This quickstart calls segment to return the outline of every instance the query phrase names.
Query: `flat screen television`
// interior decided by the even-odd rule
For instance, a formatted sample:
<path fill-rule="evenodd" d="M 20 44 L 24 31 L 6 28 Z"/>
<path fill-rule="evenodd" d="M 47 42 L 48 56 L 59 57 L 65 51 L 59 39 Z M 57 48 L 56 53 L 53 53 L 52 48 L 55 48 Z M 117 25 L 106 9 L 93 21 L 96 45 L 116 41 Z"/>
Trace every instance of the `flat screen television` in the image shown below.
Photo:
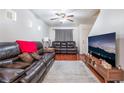
<path fill-rule="evenodd" d="M 115 62 L 116 56 L 116 33 L 110 33 L 101 35 L 93 36 L 92 36 L 88 38 L 88 52 L 94 56 L 100 59 L 102 59 L 109 63 L 110 64 L 114 67 L 116 66 Z"/>

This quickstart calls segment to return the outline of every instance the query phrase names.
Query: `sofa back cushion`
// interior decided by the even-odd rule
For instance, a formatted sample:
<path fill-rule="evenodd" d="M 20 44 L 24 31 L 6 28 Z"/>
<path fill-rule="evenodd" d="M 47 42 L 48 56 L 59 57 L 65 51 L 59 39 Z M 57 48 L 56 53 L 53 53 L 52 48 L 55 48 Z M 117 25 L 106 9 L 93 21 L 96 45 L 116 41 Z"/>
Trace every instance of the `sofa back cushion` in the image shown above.
<path fill-rule="evenodd" d="M 55 48 L 72 48 L 76 47 L 76 45 L 75 41 L 53 41 L 52 43 L 52 47 Z"/>
<path fill-rule="evenodd" d="M 59 41 L 55 41 L 52 43 L 52 47 L 55 48 L 60 48 L 61 46 L 61 42 Z"/>
<path fill-rule="evenodd" d="M 66 48 L 67 46 L 67 42 L 63 42 L 65 41 L 61 42 L 61 48 Z"/>
<path fill-rule="evenodd" d="M 76 47 L 75 42 L 73 41 L 68 41 L 67 44 L 67 48 L 72 48 Z"/>
<path fill-rule="evenodd" d="M 13 57 L 18 56 L 16 55 L 20 54 L 20 51 L 17 43 L 13 42 L 1 42 L 0 45 L 0 60 L 2 60 Z"/>

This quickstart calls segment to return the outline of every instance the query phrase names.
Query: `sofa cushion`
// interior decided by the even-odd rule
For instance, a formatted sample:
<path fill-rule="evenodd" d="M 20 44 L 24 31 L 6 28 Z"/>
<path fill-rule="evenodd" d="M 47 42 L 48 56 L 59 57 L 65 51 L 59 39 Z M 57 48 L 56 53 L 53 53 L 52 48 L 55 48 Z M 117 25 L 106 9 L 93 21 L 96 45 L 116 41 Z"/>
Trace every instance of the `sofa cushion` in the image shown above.
<path fill-rule="evenodd" d="M 74 51 L 78 49 L 76 48 L 68 48 L 66 49 L 71 51 L 72 50 L 73 51 L 74 49 Z"/>
<path fill-rule="evenodd" d="M 72 48 L 76 47 L 75 44 L 75 42 L 73 41 L 69 41 L 68 40 L 67 45 L 68 48 Z"/>
<path fill-rule="evenodd" d="M 0 44 L 0 60 L 4 60 L 5 59 L 14 57 L 18 55 L 19 53 L 20 55 L 20 51 L 18 47 L 18 44 L 11 42 L 3 42 L 1 43 Z"/>
<path fill-rule="evenodd" d="M 6 55 L 6 49 L 3 45 L 3 47 L 0 47 L 0 60 L 6 59 L 7 58 Z"/>
<path fill-rule="evenodd" d="M 0 66 L 8 64 L 12 64 L 13 62 L 14 61 L 10 59 L 6 59 L 8 60 L 0 61 Z"/>
<path fill-rule="evenodd" d="M 52 47 L 56 48 L 60 48 L 61 46 L 61 42 L 59 41 L 55 41 L 52 43 Z"/>
<path fill-rule="evenodd" d="M 41 59 L 41 56 L 37 53 L 35 52 L 30 54 L 33 58 L 37 60 Z"/>
<path fill-rule="evenodd" d="M 33 59 L 30 54 L 26 53 L 22 53 L 24 54 L 20 54 L 19 56 L 21 59 L 22 60 L 25 62 L 27 62 L 32 63 Z"/>
<path fill-rule="evenodd" d="M 63 51 L 68 49 L 66 48 L 62 48 L 59 50 L 63 50 Z"/>
<path fill-rule="evenodd" d="M 61 48 L 66 48 L 67 46 L 67 42 L 61 42 Z"/>
<path fill-rule="evenodd" d="M 29 66 L 30 64 L 31 63 L 18 62 L 17 62 L 13 64 L 9 64 L 3 65 L 0 67 L 9 68 L 22 69 L 23 69 Z"/>
<path fill-rule="evenodd" d="M 6 83 L 11 82 L 22 74 L 24 71 L 23 69 L 18 69 L 4 68 L 0 68 L 0 82 L 5 82 Z"/>

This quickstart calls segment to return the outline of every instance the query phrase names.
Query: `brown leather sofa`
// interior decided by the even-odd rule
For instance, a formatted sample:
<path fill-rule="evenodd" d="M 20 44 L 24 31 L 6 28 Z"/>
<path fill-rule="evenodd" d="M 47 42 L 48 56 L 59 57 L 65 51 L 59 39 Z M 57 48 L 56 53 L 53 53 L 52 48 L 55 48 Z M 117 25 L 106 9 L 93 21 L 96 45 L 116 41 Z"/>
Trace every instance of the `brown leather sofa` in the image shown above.
<path fill-rule="evenodd" d="M 48 53 L 44 52 L 46 53 L 39 52 L 40 55 L 42 56 L 40 60 L 35 60 L 31 63 L 33 64 L 28 65 L 25 67 L 20 69 L 19 66 L 24 64 L 20 64 L 22 63 L 17 61 L 18 57 L 16 57 L 20 54 L 21 54 L 19 47 L 19 45 L 17 43 L 13 42 L 1 42 L 0 45 L 0 82 L 5 83 L 17 82 L 20 83 L 31 83 L 42 82 L 42 81 L 49 70 L 54 61 L 55 55 L 55 53 L 54 52 Z M 37 46 L 38 51 L 39 49 L 43 49 L 43 47 L 42 43 L 38 42 L 37 41 L 38 48 Z M 14 64 L 10 67 L 2 67 L 2 65 L 7 65 L 9 64 Z"/>
<path fill-rule="evenodd" d="M 75 41 L 53 41 L 52 43 L 52 47 L 55 48 L 56 51 L 54 52 L 58 53 L 62 53 L 73 54 L 77 54 L 78 52 Z"/>

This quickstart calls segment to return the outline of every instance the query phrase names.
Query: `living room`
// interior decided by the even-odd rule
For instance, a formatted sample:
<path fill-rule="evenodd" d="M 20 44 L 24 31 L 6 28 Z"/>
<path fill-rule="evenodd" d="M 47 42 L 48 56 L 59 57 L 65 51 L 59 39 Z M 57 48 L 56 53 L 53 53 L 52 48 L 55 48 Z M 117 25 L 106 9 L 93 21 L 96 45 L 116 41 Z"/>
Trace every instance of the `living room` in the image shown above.
<path fill-rule="evenodd" d="M 37 0 L 23 0 L 19 1 L 15 0 L 5 0 L 0 3 L 0 82 L 1 92 L 7 93 L 28 92 L 32 93 L 37 92 L 58 93 L 69 92 L 73 93 L 77 92 L 80 93 L 84 92 L 93 93 L 115 93 L 123 91 L 124 72 L 123 53 L 124 51 L 123 46 L 124 34 L 123 27 L 124 22 L 123 17 L 124 15 L 123 2 L 120 0 L 115 1 L 111 0 L 103 0 L 105 1 L 97 0 L 86 0 L 88 1 L 80 0 L 61 0 L 43 0 L 45 1 Z"/>
<path fill-rule="evenodd" d="M 4 72 L 2 69 L 3 77 L 11 79 L 9 80 L 5 80 L 1 76 L 1 82 L 21 82 L 25 83 L 34 82 L 34 83 L 39 82 L 45 82 L 50 83 L 50 82 L 59 83 L 65 82 L 66 83 L 73 82 L 71 83 L 78 82 L 85 82 L 90 83 L 90 82 L 94 83 L 99 82 L 118 82 L 123 81 L 123 71 L 124 67 L 123 60 L 123 37 L 123 25 L 124 21 L 123 20 L 124 10 L 114 10 L 108 9 L 110 10 L 102 9 L 28 9 L 0 9 L 1 16 L 0 18 L 1 22 L 0 27 L 1 57 L 1 66 L 4 70 L 8 69 L 8 71 L 13 68 L 21 69 L 21 65 L 23 69 L 28 64 L 19 64 L 18 62 L 13 63 L 7 58 L 16 57 L 18 53 L 12 54 L 7 54 L 10 52 L 15 50 L 14 48 L 9 50 L 5 49 L 8 48 L 7 46 L 13 47 L 13 43 L 15 42 L 19 45 L 19 49 L 22 45 L 19 44 L 23 41 L 32 43 L 32 41 L 39 42 L 42 44 L 37 43 L 39 47 L 37 51 L 43 48 L 49 52 L 53 48 L 52 52 L 56 52 L 48 55 L 47 54 L 43 55 L 47 57 L 52 59 L 51 64 L 49 67 L 50 71 L 46 69 L 46 76 L 44 75 L 42 76 L 43 72 L 39 73 L 41 75 L 37 76 L 35 71 L 26 76 L 21 79 L 16 77 L 15 81 L 9 76 L 4 76 Z M 106 59 L 108 58 L 100 57 L 96 56 L 95 52 L 88 47 L 90 44 L 90 37 L 96 37 L 98 41 L 93 42 L 92 46 L 99 47 L 107 51 L 110 53 L 114 53 L 114 57 L 109 54 L 103 54 L 109 56 L 113 61 Z M 81 69 L 77 69 L 72 65 L 76 65 L 75 62 L 84 63 L 86 66 L 81 68 L 76 66 Z M 99 62 L 100 61 L 105 69 L 100 72 L 98 72 L 101 68 L 99 70 L 95 67 Z M 81 74 L 79 74 L 79 78 L 76 77 L 76 74 L 80 72 L 80 73 L 85 72 L 85 69 L 89 71 L 87 78 L 84 74 L 81 78 Z M 58 78 L 53 76 L 53 74 L 58 73 L 53 71 L 57 68 L 53 66 L 60 65 L 62 66 L 58 69 L 59 73 L 57 74 Z M 73 71 L 65 70 L 65 72 L 61 73 L 63 70 L 61 69 L 67 69 L 66 64 L 71 68 L 73 68 L 69 70 L 76 69 Z M 21 51 L 22 54 L 28 51 L 20 49 Z M 65 73 L 68 73 L 71 76 L 67 78 Z M 27 43 L 22 42 L 26 45 L 30 48 Z M 79 71 L 83 68 L 85 68 L 84 71 Z M 35 73 L 32 77 L 29 75 Z M 7 53 L 5 58 L 4 52 Z M 111 68 L 119 68 L 116 70 Z M 26 73 L 30 72 L 30 70 L 25 72 Z M 75 70 L 80 70 L 76 73 Z M 39 76 L 39 79 L 34 79 Z M 95 56 L 98 60 L 94 59 Z M 90 79 L 84 80 L 89 77 Z M 97 37 L 102 36 L 99 39 Z M 40 69 L 43 69 L 42 65 Z M 10 43 L 7 45 L 8 41 Z M 98 42 L 103 42 L 99 44 Z M 21 55 L 20 52 L 19 50 L 19 54 Z M 39 81 L 38 80 L 41 78 L 41 80 Z M 102 52 L 98 52 L 98 54 Z M 55 59 L 55 63 L 53 62 Z M 108 35 L 113 34 L 115 35 Z M 31 78 L 36 77 L 33 79 Z M 51 59 L 46 59 L 49 60 Z"/>
<path fill-rule="evenodd" d="M 30 10 L 12 9 L 2 9 L 0 10 L 1 14 L 1 24 L 0 28 L 1 30 L 0 35 L 1 45 L 1 67 L 5 70 L 9 68 L 19 68 L 20 70 L 20 66 L 22 63 L 20 65 L 19 64 L 15 63 L 16 64 L 11 65 L 11 60 L 9 60 L 10 62 L 10 66 L 5 60 L 9 61 L 8 60 L 8 58 L 15 57 L 17 56 L 19 51 L 18 52 L 16 48 L 17 53 L 11 54 L 9 54 L 9 53 L 16 50 L 14 49 L 10 48 L 17 46 L 15 43 L 15 46 L 13 44 L 14 42 L 18 43 L 18 41 L 37 41 L 42 43 L 43 45 L 43 47 L 45 47 L 45 39 L 48 40 L 49 39 L 51 43 L 49 46 L 50 47 L 52 46 L 52 42 L 55 41 L 55 37 L 57 37 L 58 36 L 58 38 L 59 40 L 56 41 L 61 41 L 60 39 L 58 35 L 62 34 L 58 34 L 57 36 L 55 36 L 55 29 L 66 30 L 71 30 L 71 40 L 68 35 L 66 36 L 67 40 L 65 41 L 74 41 L 75 50 L 67 50 L 70 51 L 69 55 L 70 57 L 70 54 L 74 55 L 72 58 L 75 56 L 76 61 L 77 60 L 76 58 L 79 52 L 80 52 L 79 49 L 80 48 L 83 50 L 79 43 L 82 41 L 78 40 L 83 38 L 82 37 L 81 35 L 80 38 L 79 37 L 80 32 L 79 34 L 78 28 L 82 28 L 82 26 L 86 28 L 85 30 L 89 30 L 89 24 L 93 24 L 94 21 L 96 17 L 96 14 L 94 17 L 94 13 L 95 14 L 99 12 L 98 8 L 97 10 L 80 10 L 82 9 L 76 10 L 67 10 L 70 14 L 66 16 L 70 16 L 69 18 L 73 18 L 74 15 L 72 15 L 74 12 L 75 16 L 77 14 L 83 19 L 82 14 L 87 13 L 88 16 L 88 13 L 92 12 L 87 19 L 86 23 L 90 23 L 87 25 L 81 25 L 78 27 L 76 27 L 74 26 L 78 24 L 76 22 L 72 22 L 70 21 L 65 24 L 57 21 L 60 21 L 58 20 L 51 20 L 52 17 L 61 17 L 65 16 L 64 18 L 66 17 L 65 14 L 62 14 L 64 11 L 65 10 L 57 9 L 48 9 Z M 27 82 L 27 83 L 32 81 L 26 80 L 28 81 L 26 81 L 22 79 L 21 81 L 15 80 L 16 81 L 11 80 L 11 78 L 9 75 L 8 77 L 10 80 L 3 80 L 5 79 L 1 77 L 1 82 Z M 51 25 L 55 25 L 54 27 L 50 26 L 49 25 L 49 24 L 44 22 L 44 20 L 42 20 L 42 16 L 43 17 L 48 15 L 48 18 L 46 17 L 47 21 L 52 22 Z M 7 73 L 6 74 L 2 69 L 2 76 L 6 78 L 7 76 L 4 76 L 4 74 L 6 75 Z M 60 12 L 62 15 L 58 16 L 56 14 Z M 38 13 L 40 13 L 41 17 L 41 20 L 38 16 Z M 53 12 L 52 15 L 54 16 L 49 16 L 51 12 Z M 37 82 L 39 82 L 34 79 L 32 82 Z M 62 37 L 61 39 L 65 39 L 65 34 L 64 36 L 63 34 L 64 38 Z M 93 18 L 91 21 L 91 18 L 93 14 Z M 81 14 L 79 15 L 78 12 L 81 12 Z M 2 66 L 5 63 L 6 66 Z M 74 82 L 79 82 L 77 81 L 71 81 Z M 8 50 L 3 50 L 5 49 L 10 49 Z M 24 68 L 24 64 L 22 67 Z M 47 44 L 46 47 L 48 47 Z M 6 47 L 9 46 L 11 46 L 10 47 Z M 63 57 L 62 60 L 64 60 Z M 34 75 L 33 75 L 33 76 L 37 77 Z M 55 80 L 51 81 L 54 82 L 54 81 Z M 7 43 L 10 42 L 9 44 Z M 17 64 L 18 66 L 16 67 Z M 64 81 L 65 82 L 68 80 Z M 85 79 L 84 81 L 86 82 Z M 63 24 L 63 28 L 62 26 Z M 72 31 L 73 29 L 73 33 Z M 63 32 L 62 30 L 61 32 Z M 21 47 L 20 45 L 19 47 Z M 8 74 L 10 74 L 9 72 Z M 31 76 L 30 78 L 32 78 Z M 85 15 L 84 16 L 85 18 Z M 68 25 L 70 26 L 67 26 Z M 46 42 L 47 43 L 48 41 Z M 7 55 L 9 56 L 6 56 Z"/>

